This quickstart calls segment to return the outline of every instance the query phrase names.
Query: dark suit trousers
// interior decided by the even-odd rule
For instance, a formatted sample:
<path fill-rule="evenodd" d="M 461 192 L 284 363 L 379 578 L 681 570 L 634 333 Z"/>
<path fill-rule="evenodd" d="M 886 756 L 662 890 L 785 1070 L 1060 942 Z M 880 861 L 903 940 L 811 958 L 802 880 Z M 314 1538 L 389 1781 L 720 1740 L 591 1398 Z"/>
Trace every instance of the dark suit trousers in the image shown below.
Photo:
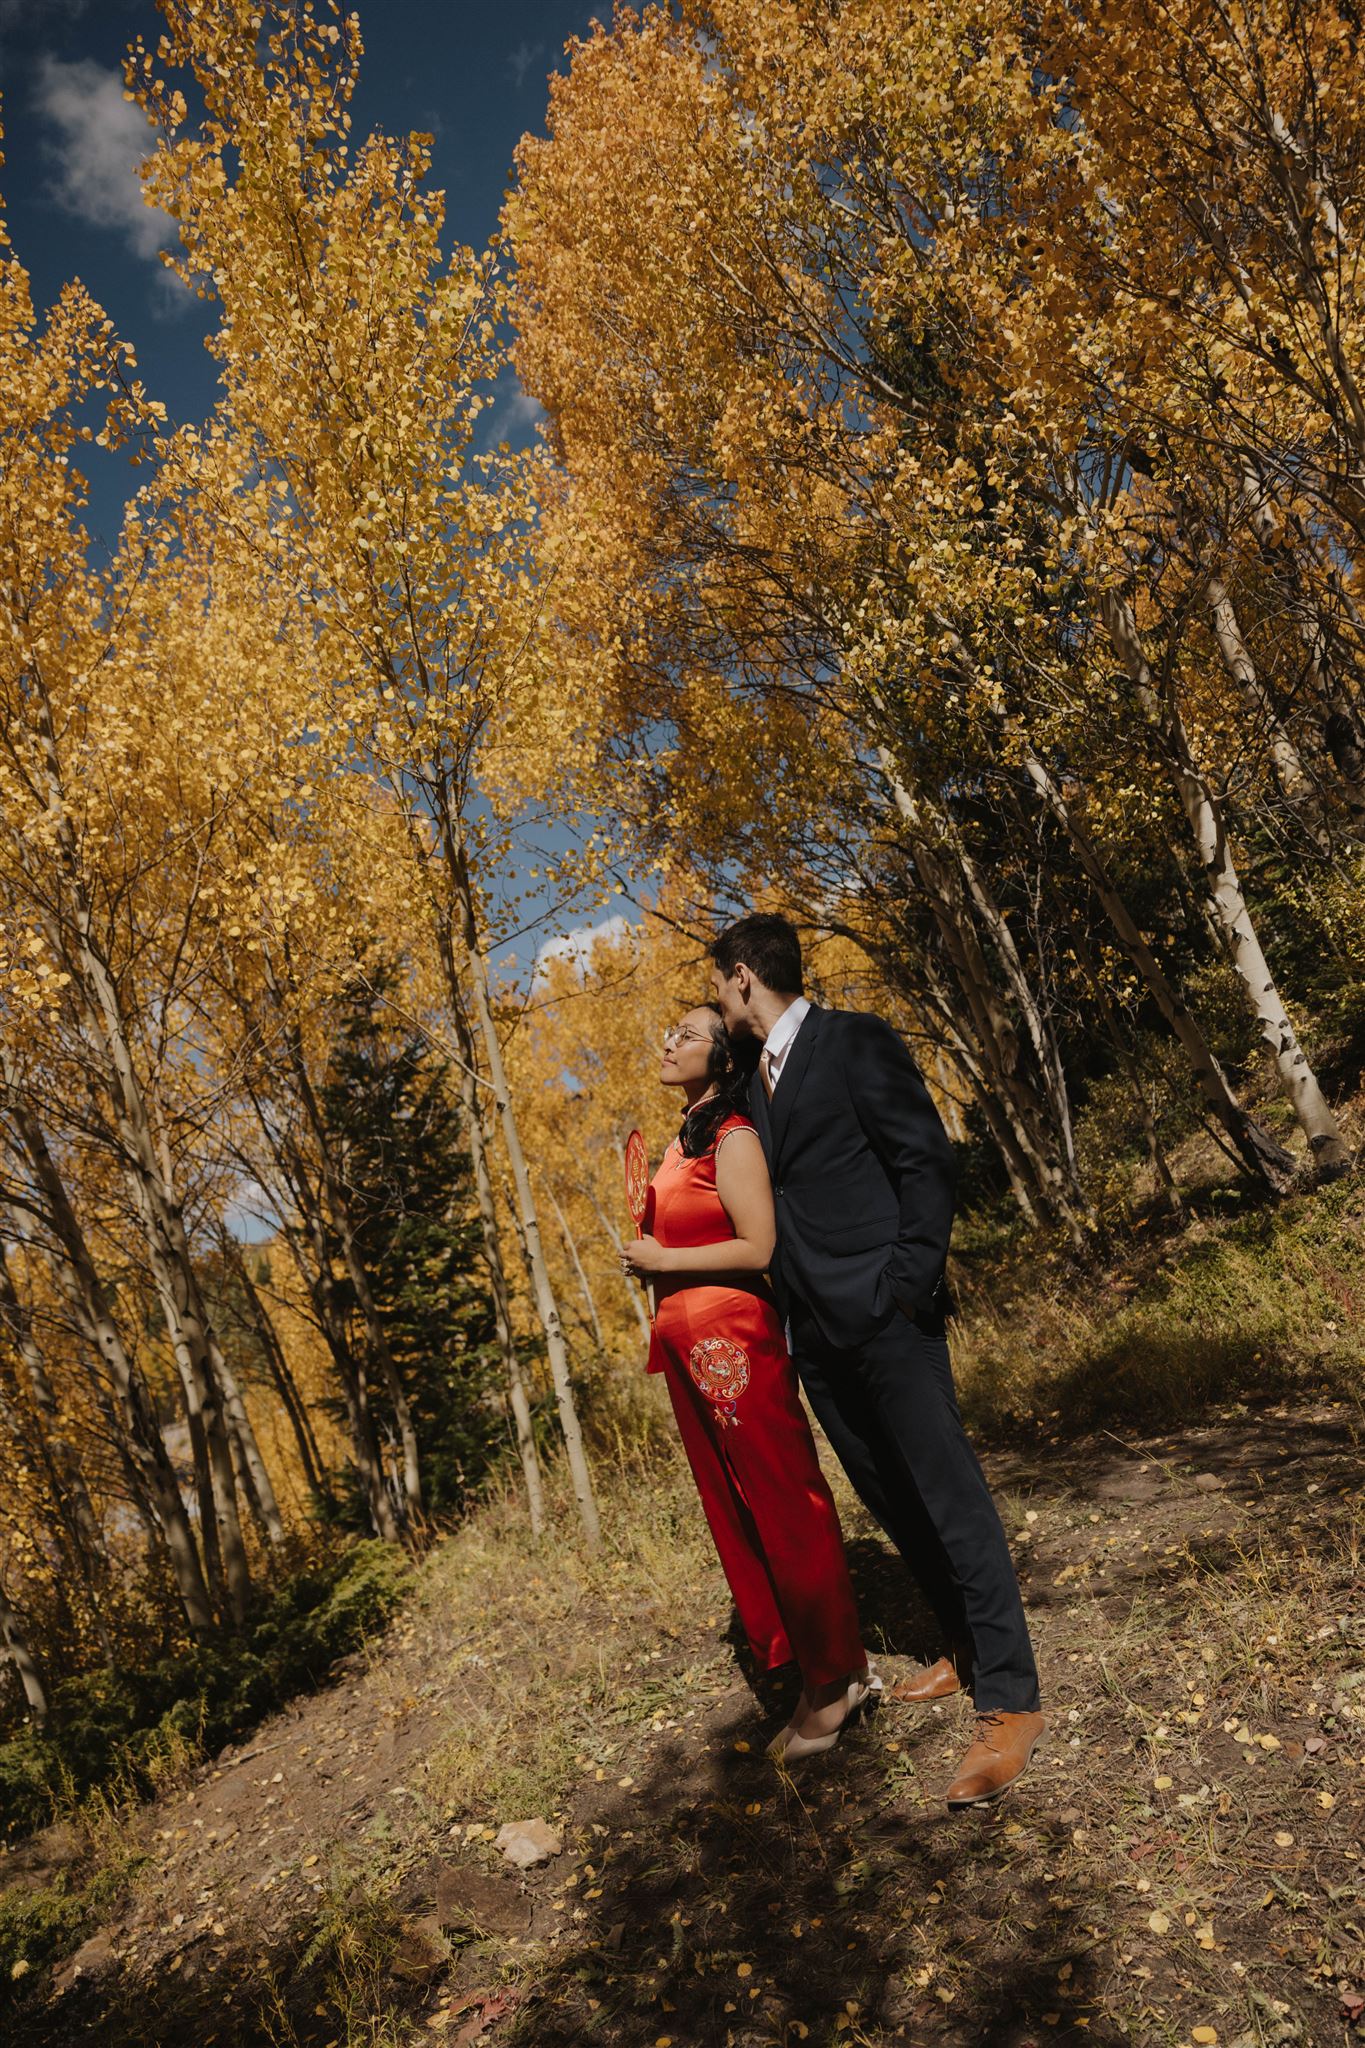
<path fill-rule="evenodd" d="M 983 1473 L 961 1423 L 943 1326 L 936 1316 L 911 1320 L 899 1312 L 870 1341 L 850 1351 L 829 1344 L 802 1303 L 790 1304 L 794 1360 L 812 1408 L 861 1500 L 898 1549 L 928 1600 L 948 1643 L 971 1644 L 976 1710 L 1035 1711 L 1039 1702 L 1037 1671 L 1009 1547 Z"/>

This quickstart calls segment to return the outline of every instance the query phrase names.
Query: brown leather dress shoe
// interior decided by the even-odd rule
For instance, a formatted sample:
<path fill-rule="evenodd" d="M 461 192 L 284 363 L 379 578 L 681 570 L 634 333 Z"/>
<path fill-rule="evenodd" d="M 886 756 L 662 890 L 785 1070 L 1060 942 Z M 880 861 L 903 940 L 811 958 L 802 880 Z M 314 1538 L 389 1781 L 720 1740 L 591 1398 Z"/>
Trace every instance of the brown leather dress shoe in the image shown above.
<path fill-rule="evenodd" d="M 952 1656 L 944 1656 L 931 1665 L 915 1673 L 891 1687 L 887 1697 L 893 1701 L 911 1704 L 927 1703 L 952 1696 L 963 1690 L 965 1666 Z"/>
<path fill-rule="evenodd" d="M 1046 1723 L 1040 1712 L 995 1712 L 980 1713 L 977 1718 L 978 1732 L 946 1794 L 949 1811 L 990 1805 L 1023 1774 Z"/>

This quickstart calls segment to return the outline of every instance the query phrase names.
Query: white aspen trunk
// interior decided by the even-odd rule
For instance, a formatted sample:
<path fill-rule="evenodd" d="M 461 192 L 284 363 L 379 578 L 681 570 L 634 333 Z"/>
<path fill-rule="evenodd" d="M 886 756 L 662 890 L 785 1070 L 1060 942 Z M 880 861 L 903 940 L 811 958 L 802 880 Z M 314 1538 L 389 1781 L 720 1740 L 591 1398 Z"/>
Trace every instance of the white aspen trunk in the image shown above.
<path fill-rule="evenodd" d="M 951 1142 L 958 1144 L 965 1142 L 966 1126 L 957 1093 L 961 1086 L 964 1077 L 957 1069 L 944 1044 L 940 1041 L 933 1044 L 933 1050 L 937 1088 L 935 1098 Z"/>
<path fill-rule="evenodd" d="M 141 1372 L 131 1360 L 87 1258 L 73 1263 L 74 1305 L 82 1315 L 89 1340 L 110 1374 L 128 1448 L 159 1521 L 191 1634 L 204 1641 L 215 1633 L 217 1624 L 203 1568 L 178 1483 L 157 1422 L 151 1396 Z"/>
<path fill-rule="evenodd" d="M 469 968 L 473 1007 L 516 1194 L 516 1200 L 538 1316 L 545 1334 L 547 1353 L 575 1496 L 587 1544 L 592 1551 L 600 1546 L 600 1522 L 577 1411 L 559 1309 L 544 1256 L 537 1212 L 493 1014 L 487 965 L 480 940 L 473 890 L 459 824 L 446 805 L 441 816 L 442 838 Z M 460 1001 L 461 990 L 452 990 L 452 1007 Z"/>
<path fill-rule="evenodd" d="M 1065 1227 L 1078 1253 L 1088 1251 L 1091 1241 L 1086 1226 L 1088 1204 L 1068 1191 L 1061 1158 L 1051 1151 L 1037 1126 L 1036 1102 L 1019 1072 L 1018 1033 L 1001 1003 L 974 928 L 966 899 L 967 875 L 954 847 L 942 857 L 929 840 L 919 806 L 904 784 L 890 749 L 879 745 L 878 762 L 906 831 L 911 855 L 923 881 L 928 902 L 965 998 L 981 1060 L 981 1073 L 995 1096 L 990 1115 L 993 1131 L 1008 1126 L 1011 1157 L 1002 1152 L 1013 1186 L 1020 1177 L 1032 1183 L 1026 1212 L 1035 1215 L 1039 1206 Z"/>
<path fill-rule="evenodd" d="M 181 1384 L 191 1435 L 201 1431 L 211 1493 L 206 1508 L 214 1524 L 232 1621 L 240 1626 L 246 1620 L 251 1598 L 249 1566 L 237 1502 L 236 1477 L 221 1390 L 213 1370 L 209 1325 L 198 1299 L 197 1277 L 192 1274 L 188 1244 L 176 1207 L 166 1200 L 155 1165 L 149 1170 L 137 1158 L 128 1163 L 126 1176 L 137 1212 L 142 1220 L 147 1251 Z M 140 1116 L 122 1119 L 125 1128 L 140 1136 L 147 1129 Z"/>
<path fill-rule="evenodd" d="M 105 1666 L 112 1671 L 116 1663 L 115 1647 L 103 1615 L 104 1574 L 79 1523 L 67 1475 L 49 1437 L 48 1420 L 27 1359 L 34 1342 L 30 1334 L 19 1338 L 17 1345 L 28 1382 L 28 1398 L 25 1402 L 16 1382 L 19 1405 L 11 1400 L 5 1373 L 0 1373 L 0 1421 L 9 1434 L 21 1464 L 30 1459 L 41 1464 L 65 1548 L 54 1589 L 61 1601 L 68 1633 L 75 1624 L 74 1596 L 77 1589 L 84 1593 Z M 8 1323 L 13 1337 L 14 1323 L 4 1292 L 7 1283 L 3 1257 L 0 1253 L 0 1327 Z"/>
<path fill-rule="evenodd" d="M 10 1603 L 0 1582 L 0 1645 L 8 1659 L 15 1665 L 26 1700 L 34 1721 L 40 1728 L 49 1716 L 49 1704 L 46 1689 L 36 1661 L 29 1646 L 27 1635 L 19 1616 Z"/>
<path fill-rule="evenodd" d="M 539 1542 L 545 1527 L 544 1490 L 531 1409 L 512 1324 L 511 1305 L 488 1159 L 488 1145 L 480 1097 L 475 1050 L 465 1014 L 452 995 L 451 1002 L 459 1056 L 458 1065 L 460 1094 L 469 1147 L 496 1330 L 518 1454 L 527 1495 L 528 1513 L 533 1538 Z M 450 990 L 459 986 L 449 948 L 449 932 L 442 932 L 442 957 Z"/>
<path fill-rule="evenodd" d="M 103 1055 L 110 1081 L 126 1180 L 141 1227 L 185 1398 L 191 1432 L 201 1429 L 211 1490 L 212 1532 L 205 1523 L 206 1547 L 212 1534 L 220 1552 L 229 1607 L 235 1624 L 244 1623 L 252 1600 L 249 1567 L 238 1511 L 235 1478 L 220 1392 L 214 1379 L 209 1345 L 211 1336 L 176 1195 L 163 1183 L 153 1130 L 107 970 L 82 931 L 77 954 L 85 981 L 87 1028 Z"/>
<path fill-rule="evenodd" d="M 35 1335 L 31 1310 L 21 1299 L 10 1268 L 3 1241 L 0 1241 L 0 1322 L 6 1326 L 22 1363 L 50 1468 L 59 1508 L 85 1571 L 87 1585 L 102 1641 L 105 1636 L 100 1594 L 109 1563 L 103 1531 L 96 1516 L 78 1454 L 63 1428 L 59 1406 L 43 1353 Z M 12 1217 L 8 1219 L 13 1239 L 18 1242 L 19 1231 Z M 7 1221 L 4 1209 L 0 1207 L 0 1223 Z"/>
<path fill-rule="evenodd" d="M 945 920 L 938 919 L 948 955 L 955 963 L 959 988 L 966 996 L 978 1054 L 977 1069 L 992 1130 L 1009 1137 L 1003 1155 L 1010 1176 L 1029 1188 L 1028 1210 L 1037 1221 L 1062 1222 L 1078 1252 L 1088 1248 L 1088 1239 L 1061 1186 L 1062 1176 L 1057 1158 L 1034 1127 L 1026 1090 L 1018 1077 L 1018 1040 L 1011 1024 L 999 1036 L 993 1028 L 1001 1016 L 984 987 L 988 971 L 978 945 L 963 943 L 963 927 L 945 930 Z"/>
<path fill-rule="evenodd" d="M 215 1341 L 212 1347 L 214 1371 L 221 1390 L 232 1441 L 237 1447 L 258 1512 L 259 1523 L 270 1547 L 277 1550 L 285 1544 L 285 1531 L 274 1488 L 245 1405 L 238 1381 L 221 1348 Z"/>
<path fill-rule="evenodd" d="M 62 1255 L 60 1270 L 78 1323 L 105 1368 L 115 1396 L 127 1450 L 158 1519 L 190 1631 L 200 1641 L 215 1633 L 216 1619 L 198 1550 L 145 1380 L 125 1346 L 62 1179 L 38 1121 L 27 1112 L 18 1093 L 19 1079 L 2 1045 L 0 1065 L 14 1127 Z"/>
<path fill-rule="evenodd" d="M 1029 1227 L 1040 1230 L 1044 1221 L 1035 1204 L 1035 1176 L 1030 1163 L 1020 1150 L 998 1090 L 986 1070 L 979 1048 L 970 1044 L 960 1021 L 960 1009 L 938 978 L 926 974 L 926 980 L 950 1054 L 959 1067 L 977 1103 L 1003 1165 L 1014 1200 Z"/>
<path fill-rule="evenodd" d="M 601 1323 L 592 1290 L 580 1257 L 576 1241 L 562 1207 L 552 1189 L 547 1189 L 552 1207 L 587 1309 L 596 1349 L 600 1355 L 606 1352 Z"/>
<path fill-rule="evenodd" d="M 1129 674 L 1145 716 L 1164 742 L 1224 939 L 1265 1042 L 1269 1045 L 1318 1172 L 1328 1174 L 1347 1171 L 1351 1156 L 1306 1056 L 1266 960 L 1246 904 L 1221 813 L 1207 781 L 1198 768 L 1177 710 L 1161 703 L 1129 605 L 1113 591 L 1101 594 L 1101 611 L 1113 647 Z"/>
<path fill-rule="evenodd" d="M 48 913 L 49 934 L 57 954 L 75 969 L 74 988 L 91 1045 L 99 1052 L 125 1173 L 143 1228 L 158 1290 L 168 1311 L 168 1331 L 179 1362 L 183 1353 L 203 1420 L 213 1486 L 215 1512 L 232 1616 L 238 1625 L 246 1619 L 251 1597 L 249 1569 L 239 1521 L 230 1451 L 208 1351 L 210 1332 L 177 1195 L 169 1178 L 163 1181 L 149 1105 L 133 1056 L 113 975 L 97 946 L 80 853 L 64 798 L 59 756 L 50 707 L 44 695 L 41 714 L 49 800 L 69 898 L 64 924 L 55 909 Z"/>
<path fill-rule="evenodd" d="M 181 1400 L 190 1444 L 202 1546 L 209 1583 L 220 1610 L 230 1606 L 221 1546 L 218 1494 L 206 1430 L 204 1388 L 195 1368 L 188 1345 L 177 1333 L 174 1293 L 154 1251 L 148 1251 L 166 1330 L 181 1389 Z M 235 1506 L 235 1472 L 231 1471 L 230 1452 L 221 1462 L 228 1469 Z"/>
<path fill-rule="evenodd" d="M 1277 711 L 1269 692 L 1262 682 L 1243 635 L 1232 600 L 1221 577 L 1209 578 L 1207 596 L 1215 635 L 1226 671 L 1240 690 L 1251 713 L 1265 737 L 1274 778 L 1287 803 L 1303 814 L 1316 805 L 1316 795 L 1302 760 Z M 1307 823 L 1318 846 L 1330 853 L 1330 840 L 1319 820 L 1314 818 Z"/>
<path fill-rule="evenodd" d="M 1065 1074 L 1053 1030 L 1044 1018 L 1032 984 L 1024 968 L 1009 923 L 985 883 L 977 865 L 954 830 L 957 854 L 973 901 L 989 934 L 1026 1026 L 1053 1113 L 1065 1163 L 1069 1196 L 1091 1228 L 1098 1222 L 1094 1208 L 1080 1181 L 1075 1150 L 1073 1117 Z"/>
<path fill-rule="evenodd" d="M 258 1445 L 238 1383 L 204 1305 L 202 1320 L 205 1342 L 205 1367 L 221 1408 L 223 1433 L 226 1438 L 236 1485 L 247 1499 L 271 1550 L 283 1546 L 285 1534 L 273 1486 Z M 163 1187 L 173 1187 L 174 1169 L 164 1134 L 158 1132 L 157 1141 Z"/>
<path fill-rule="evenodd" d="M 1330 700 L 1332 706 L 1324 730 L 1324 743 L 1337 774 L 1347 806 L 1353 832 L 1358 836 L 1365 835 L 1365 737 L 1351 707 L 1341 691 L 1333 691 Z"/>
<path fill-rule="evenodd" d="M 1244 1111 L 1203 1033 L 1164 972 L 1108 874 L 1104 862 L 1056 782 L 1026 741 L 1020 754 L 1024 771 L 1071 841 L 1120 942 L 1189 1059 L 1197 1087 L 1247 1170 L 1276 1194 L 1287 1192 L 1294 1179 L 1294 1160 Z"/>
<path fill-rule="evenodd" d="M 244 1293 L 253 1329 L 271 1374 L 272 1381 L 288 1416 L 309 1492 L 321 1502 L 328 1492 L 321 1458 L 305 1405 L 294 1380 L 277 1333 L 250 1273 L 240 1245 L 223 1228 L 222 1240 L 226 1257 L 230 1260 Z"/>
<path fill-rule="evenodd" d="M 227 1435 L 236 1488 L 245 1505 L 249 1516 L 266 1542 L 270 1541 L 269 1532 L 261 1500 L 256 1490 L 253 1472 L 245 1457 L 242 1444 L 229 1412 L 227 1416 Z"/>

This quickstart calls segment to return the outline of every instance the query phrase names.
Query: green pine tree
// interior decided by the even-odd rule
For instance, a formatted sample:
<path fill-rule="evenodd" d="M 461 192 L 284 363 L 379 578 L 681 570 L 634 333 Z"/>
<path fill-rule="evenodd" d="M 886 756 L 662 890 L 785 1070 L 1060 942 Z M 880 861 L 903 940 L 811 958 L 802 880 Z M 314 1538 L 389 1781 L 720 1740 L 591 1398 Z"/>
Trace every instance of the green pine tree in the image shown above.
<path fill-rule="evenodd" d="M 472 1170 L 448 1068 L 417 1035 L 394 1029 L 383 985 L 368 981 L 351 987 L 322 1093 L 324 1111 L 342 1165 L 364 1264 L 418 1431 L 425 1500 L 430 1513 L 448 1515 L 462 1511 L 505 1445 L 493 1312 L 481 1261 L 481 1239 L 473 1201 Z M 384 1387 L 373 1386 L 370 1394 L 382 1434 L 393 1434 Z"/>

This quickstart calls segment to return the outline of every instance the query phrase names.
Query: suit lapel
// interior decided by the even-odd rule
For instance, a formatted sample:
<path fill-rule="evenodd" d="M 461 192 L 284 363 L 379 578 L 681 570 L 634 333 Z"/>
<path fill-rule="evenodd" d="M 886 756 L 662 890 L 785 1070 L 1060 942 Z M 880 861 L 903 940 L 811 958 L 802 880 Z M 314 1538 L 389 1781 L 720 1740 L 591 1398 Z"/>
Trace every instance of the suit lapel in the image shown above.
<path fill-rule="evenodd" d="M 771 1102 L 765 1102 L 771 1126 L 771 1154 L 774 1164 L 778 1160 L 797 1096 L 809 1067 L 824 1015 L 820 1008 L 813 1006 L 803 1020 L 784 1062 Z"/>

